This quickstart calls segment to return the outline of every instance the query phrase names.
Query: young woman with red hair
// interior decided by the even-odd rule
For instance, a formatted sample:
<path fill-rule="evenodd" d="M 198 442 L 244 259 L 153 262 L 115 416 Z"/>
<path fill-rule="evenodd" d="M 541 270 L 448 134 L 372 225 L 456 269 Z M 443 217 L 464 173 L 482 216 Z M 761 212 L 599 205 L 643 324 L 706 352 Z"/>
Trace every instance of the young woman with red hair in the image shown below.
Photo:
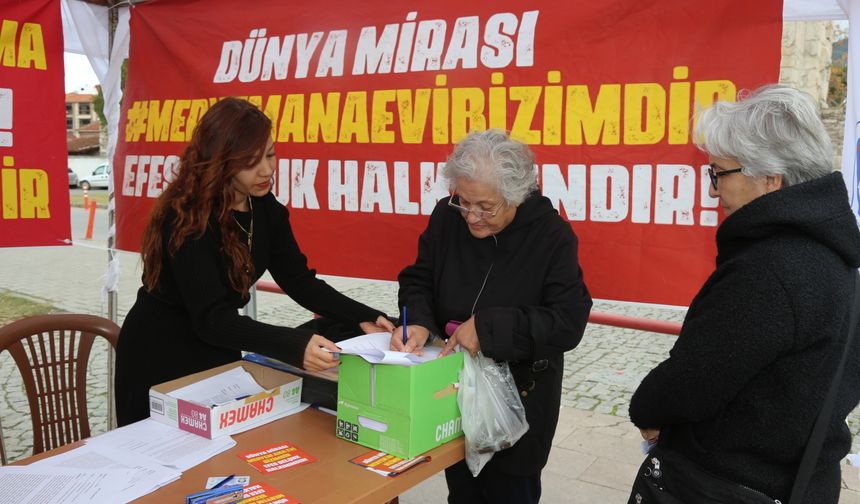
<path fill-rule="evenodd" d="M 346 297 L 316 277 L 299 248 L 292 231 L 287 208 L 276 200 L 271 191 L 276 162 L 270 121 L 256 106 L 235 97 L 219 101 L 202 117 L 181 159 L 179 170 L 154 205 L 142 242 L 143 285 L 123 324 L 117 348 L 116 388 L 118 424 L 125 425 L 149 416 L 148 391 L 152 385 L 238 360 L 242 350 L 258 352 L 310 370 L 322 370 L 339 364 L 328 350 L 338 351 L 333 342 L 310 329 L 282 327 L 258 322 L 237 312 L 249 299 L 249 287 L 268 269 L 280 287 L 300 305 L 324 317 L 365 332 L 390 331 L 394 328 L 381 312 Z"/>

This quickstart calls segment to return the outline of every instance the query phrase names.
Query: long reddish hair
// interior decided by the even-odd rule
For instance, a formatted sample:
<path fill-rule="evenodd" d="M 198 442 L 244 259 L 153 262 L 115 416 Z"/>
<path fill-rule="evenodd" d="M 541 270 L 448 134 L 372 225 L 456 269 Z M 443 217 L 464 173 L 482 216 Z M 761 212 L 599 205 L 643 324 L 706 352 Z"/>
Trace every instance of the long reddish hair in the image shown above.
<path fill-rule="evenodd" d="M 178 172 L 156 201 L 151 213 L 150 221 L 144 233 L 142 245 L 144 287 L 151 292 L 156 290 L 164 262 L 165 240 L 167 253 L 172 257 L 188 237 L 200 238 L 210 225 L 219 227 L 221 239 L 221 251 L 228 264 L 228 276 L 231 287 L 247 298 L 250 285 L 250 274 L 253 268 L 250 252 L 239 236 L 240 231 L 230 210 L 234 200 L 233 177 L 240 171 L 256 165 L 261 161 L 271 134 L 271 120 L 249 101 L 231 97 L 219 101 L 204 114 L 181 158 Z M 165 220 L 171 219 L 169 236 L 164 235 Z"/>

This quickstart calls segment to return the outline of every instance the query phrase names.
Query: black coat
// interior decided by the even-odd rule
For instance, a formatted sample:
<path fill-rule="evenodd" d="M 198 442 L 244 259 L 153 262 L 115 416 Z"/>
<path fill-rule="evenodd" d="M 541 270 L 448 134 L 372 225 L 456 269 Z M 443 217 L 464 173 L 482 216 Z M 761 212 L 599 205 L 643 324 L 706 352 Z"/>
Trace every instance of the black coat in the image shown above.
<path fill-rule="evenodd" d="M 536 383 L 523 399 L 530 428 L 516 445 L 495 455 L 491 461 L 501 472 L 520 475 L 536 475 L 546 463 L 559 413 L 564 352 L 576 347 L 583 334 L 592 302 L 583 280 L 577 257 L 577 239 L 569 224 L 560 217 L 547 198 L 534 194 L 519 206 L 512 222 L 494 237 L 476 239 L 471 235 L 463 218 L 457 211 L 447 206 L 448 198 L 441 200 L 433 211 L 427 229 L 420 235 L 417 261 L 399 274 L 399 302 L 407 306 L 409 323 L 426 327 L 436 334 L 444 334 L 443 329 L 448 320 L 465 321 L 471 316 L 473 304 L 477 332 L 482 353 L 498 361 L 509 361 L 516 381 L 521 390 L 528 389 L 533 378 Z M 549 368 L 532 374 L 531 363 L 541 359 L 549 359 Z M 475 303 L 485 277 L 486 285 Z"/>
<path fill-rule="evenodd" d="M 305 348 L 313 334 L 312 330 L 269 325 L 238 314 L 237 310 L 247 302 L 229 284 L 225 259 L 221 250 L 220 231 L 215 224 L 209 227 L 201 237 L 186 239 L 174 256 L 169 256 L 165 247 L 161 274 L 155 292 L 140 288 L 136 301 L 123 323 L 117 347 L 116 385 L 118 423 L 122 425 L 148 417 L 148 390 L 153 385 L 241 359 L 241 350 L 258 352 L 301 367 Z M 265 197 L 253 198 L 253 240 L 251 249 L 255 272 L 252 283 L 268 269 L 276 282 L 288 295 L 305 308 L 325 317 L 351 324 L 376 320 L 380 312 L 342 295 L 316 276 L 298 246 L 290 226 L 288 210 L 270 193 Z M 250 229 L 252 214 L 235 212 L 245 229 Z M 172 218 L 165 221 L 163 233 L 167 238 L 173 226 Z"/>
<path fill-rule="evenodd" d="M 843 349 L 847 331 L 847 319 L 853 299 L 853 276 L 860 263 L 860 233 L 849 205 L 841 175 L 836 173 L 759 197 L 727 217 L 718 230 L 716 268 L 692 302 L 677 341 L 668 358 L 646 376 L 631 400 L 630 418 L 639 428 L 662 428 L 659 445 L 678 450 L 708 470 L 786 502 L 804 448 Z M 844 419 L 860 401 L 860 338 L 854 339 L 822 453 L 804 502 L 819 504 L 837 503 L 840 485 L 840 461 L 851 447 L 851 436 Z"/>

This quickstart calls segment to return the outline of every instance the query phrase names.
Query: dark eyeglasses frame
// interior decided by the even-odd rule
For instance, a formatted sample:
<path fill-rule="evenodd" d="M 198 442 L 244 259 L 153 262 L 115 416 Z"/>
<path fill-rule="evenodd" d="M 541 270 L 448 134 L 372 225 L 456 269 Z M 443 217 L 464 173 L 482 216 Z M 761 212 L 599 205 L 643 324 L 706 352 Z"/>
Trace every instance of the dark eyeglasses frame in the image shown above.
<path fill-rule="evenodd" d="M 711 181 L 711 184 L 714 190 L 718 190 L 718 178 L 726 176 L 735 173 L 741 172 L 743 170 L 743 166 L 735 169 L 716 171 L 713 169 L 718 166 L 714 163 L 711 163 L 708 168 L 707 172 Z"/>
<path fill-rule="evenodd" d="M 465 217 L 470 213 L 474 214 L 479 220 L 486 220 L 496 216 L 504 204 L 504 200 L 498 204 L 494 210 L 490 211 L 479 209 L 472 209 L 459 205 L 460 200 L 458 195 L 454 192 L 449 199 L 448 206 L 459 211 L 462 216 Z M 457 203 L 453 203 L 456 197 Z"/>

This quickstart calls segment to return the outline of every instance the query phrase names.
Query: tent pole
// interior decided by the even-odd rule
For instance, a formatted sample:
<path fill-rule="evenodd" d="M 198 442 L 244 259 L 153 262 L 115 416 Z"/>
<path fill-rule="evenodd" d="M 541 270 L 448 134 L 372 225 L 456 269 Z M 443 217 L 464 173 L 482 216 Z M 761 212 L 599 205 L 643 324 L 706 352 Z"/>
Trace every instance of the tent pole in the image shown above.
<path fill-rule="evenodd" d="M 115 373 L 115 351 L 108 349 L 108 404 L 107 427 L 109 431 L 116 427 L 114 379 Z M 108 50 L 109 55 L 113 54 L 114 36 L 118 23 L 118 11 L 114 7 L 115 1 L 110 1 L 111 5 L 108 11 L 108 21 L 109 25 L 108 32 L 109 41 Z M 118 294 L 117 289 L 108 290 L 108 314 L 111 321 L 118 323 Z M 108 195 L 108 230 L 115 229 L 114 184 L 109 184 Z M 108 260 L 109 271 L 115 260 L 115 234 L 109 231 L 107 240 Z M 112 160 L 109 161 L 112 166 Z"/>

